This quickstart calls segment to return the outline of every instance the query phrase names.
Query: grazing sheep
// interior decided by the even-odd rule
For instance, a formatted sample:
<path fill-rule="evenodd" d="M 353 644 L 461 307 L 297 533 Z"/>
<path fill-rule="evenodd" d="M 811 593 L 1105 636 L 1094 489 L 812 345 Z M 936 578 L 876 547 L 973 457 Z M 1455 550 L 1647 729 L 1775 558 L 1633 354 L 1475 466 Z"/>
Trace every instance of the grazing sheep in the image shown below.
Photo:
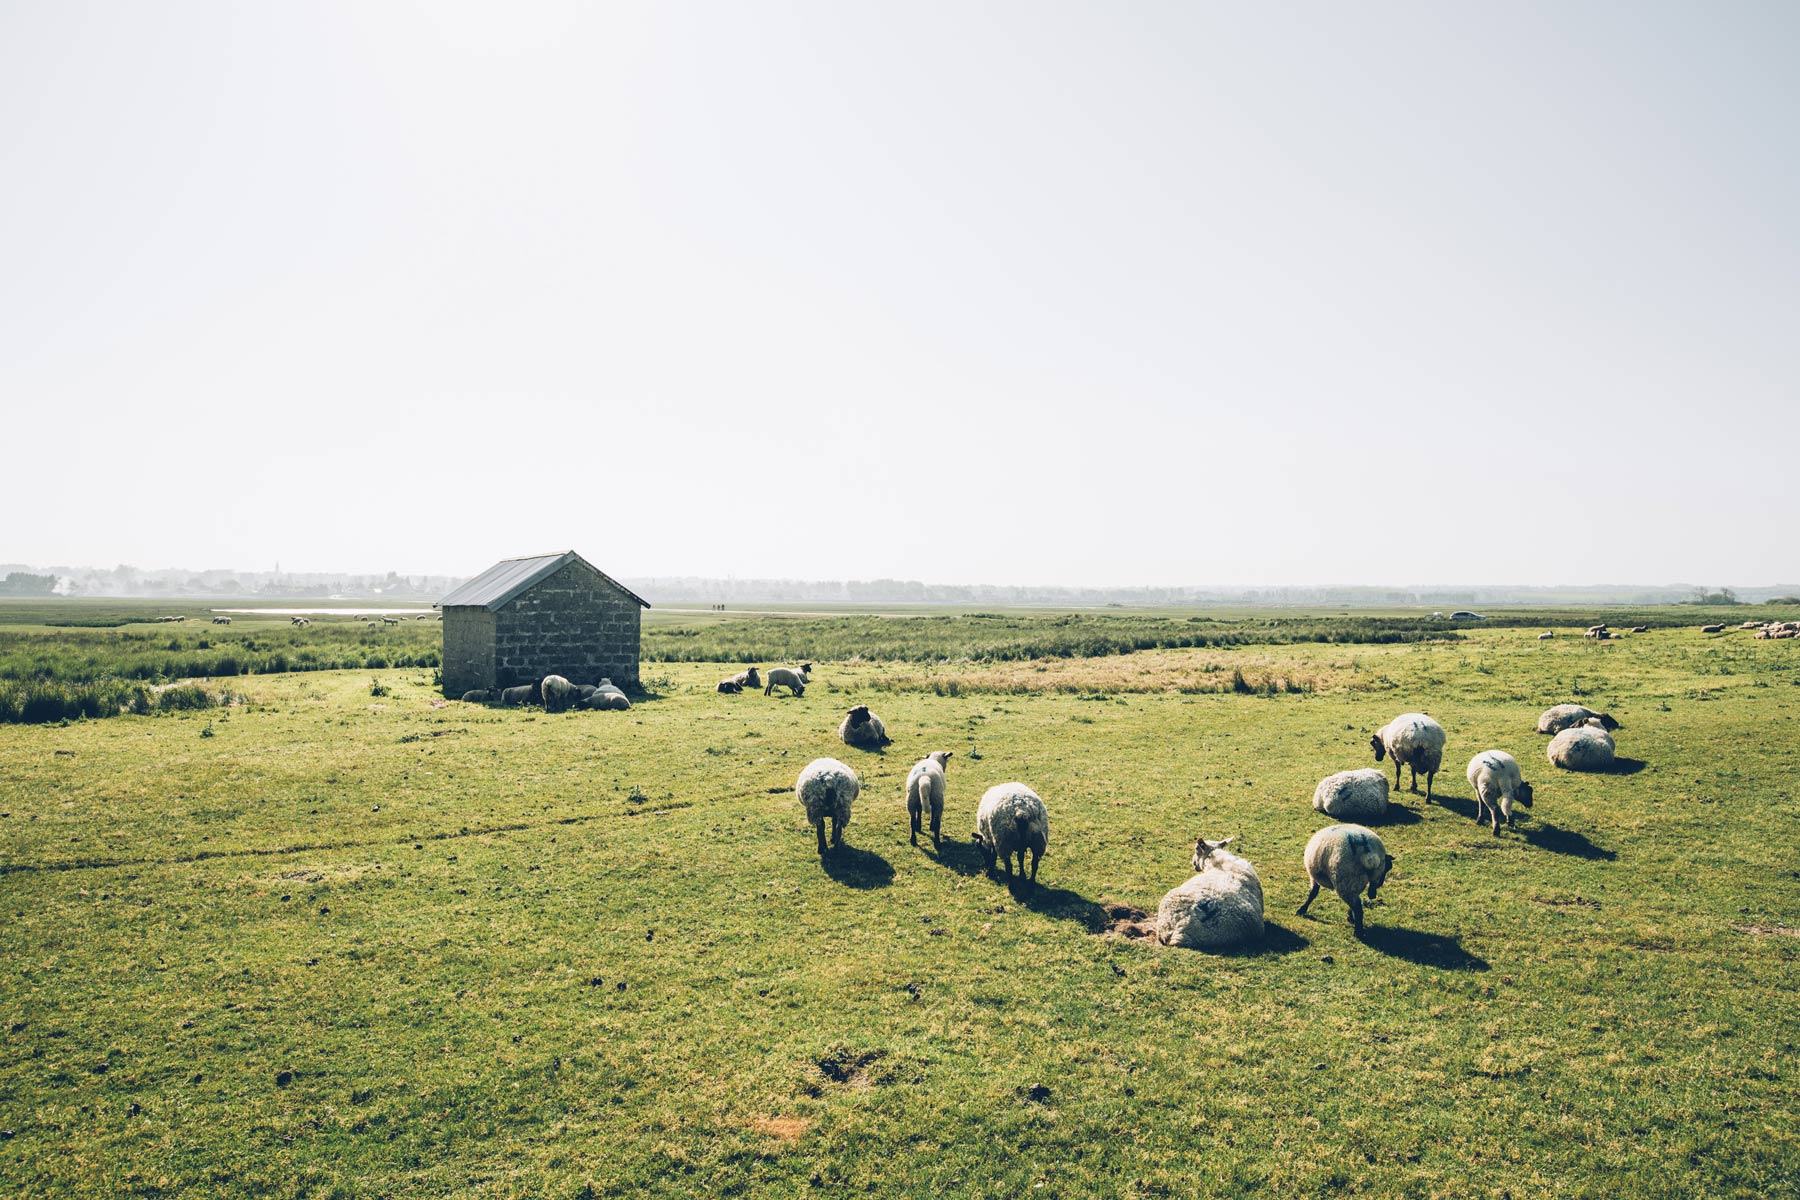
<path fill-rule="evenodd" d="M 795 697 L 802 696 L 806 685 L 810 682 L 810 672 L 813 666 L 809 661 L 796 669 L 781 667 L 774 667 L 769 670 L 764 688 L 764 695 L 770 695 L 777 686 L 787 687 Z"/>
<path fill-rule="evenodd" d="M 1571 703 L 1554 706 L 1540 714 L 1536 729 L 1539 734 L 1556 734 L 1565 729 L 1596 719 L 1604 729 L 1613 730 L 1620 728 L 1620 723 L 1606 713 L 1599 713 L 1580 705 Z"/>
<path fill-rule="evenodd" d="M 576 700 L 576 686 L 563 676 L 552 674 L 541 679 L 539 691 L 545 712 L 563 712 Z"/>
<path fill-rule="evenodd" d="M 843 830 L 851 818 L 852 805 L 860 793 L 860 782 L 854 770 L 840 761 L 828 757 L 813 760 L 800 772 L 796 785 L 796 796 L 816 832 L 818 853 L 822 856 L 827 852 L 826 821 L 831 823 L 830 846 L 841 847 Z"/>
<path fill-rule="evenodd" d="M 840 738 L 849 746 L 877 752 L 891 743 L 881 719 L 872 713 L 866 705 L 858 705 L 850 710 L 839 729 Z"/>
<path fill-rule="evenodd" d="M 210 622 L 216 625 L 228 625 L 232 624 L 232 618 L 229 616 L 214 616 Z"/>
<path fill-rule="evenodd" d="M 1341 820 L 1377 820 L 1386 814 L 1389 801 L 1389 787 L 1383 771 L 1375 767 L 1340 772 L 1327 777 L 1317 785 L 1312 803 L 1315 810 Z"/>
<path fill-rule="evenodd" d="M 1552 739 L 1547 748 L 1547 758 L 1556 767 L 1577 771 L 1602 771 L 1611 767 L 1615 760 L 1616 749 L 1614 739 L 1604 728 L 1589 724 L 1565 728 Z"/>
<path fill-rule="evenodd" d="M 1025 878 L 1025 856 L 1028 850 L 1031 856 L 1030 882 L 1034 883 L 1040 858 L 1047 848 L 1048 818 L 1044 803 L 1033 790 L 1019 782 L 1007 782 L 990 788 L 984 793 L 977 810 L 974 840 L 985 856 L 988 870 L 993 871 L 997 859 L 1004 864 L 1009 882 L 1012 877 L 1012 855 L 1018 855 L 1020 878 Z"/>
<path fill-rule="evenodd" d="M 906 805 L 910 820 L 911 844 L 917 845 L 925 811 L 929 809 L 931 834 L 935 850 L 940 844 L 940 828 L 945 799 L 946 786 L 945 771 L 952 751 L 937 751 L 929 754 L 913 766 L 909 772 L 905 786 Z"/>
<path fill-rule="evenodd" d="M 1225 849 L 1237 839 L 1233 837 L 1211 845 L 1201 838 L 1196 841 L 1192 862 L 1196 874 L 1161 898 L 1156 919 L 1156 938 L 1162 944 L 1194 949 L 1225 949 L 1259 940 L 1264 932 L 1263 894 L 1258 874 L 1251 863 Z"/>
<path fill-rule="evenodd" d="M 1303 916 L 1322 888 L 1331 888 L 1349 906 L 1349 919 L 1358 937 L 1363 933 L 1363 911 L 1359 895 L 1366 886 L 1368 898 L 1373 902 L 1378 889 L 1385 881 L 1395 861 L 1374 832 L 1360 825 L 1340 824 L 1321 829 L 1311 837 L 1304 851 L 1304 864 L 1311 881 L 1311 892 L 1296 912 Z"/>
<path fill-rule="evenodd" d="M 1608 628 L 1604 623 L 1589 627 L 1585 632 L 1584 636 L 1590 638 L 1604 638 L 1607 634 Z"/>
<path fill-rule="evenodd" d="M 485 704 L 491 702 L 495 695 L 492 691 L 484 689 L 478 689 L 465 692 L 460 698 L 462 702 Z"/>
<path fill-rule="evenodd" d="M 1546 631 L 1538 635 L 1538 640 L 1549 640 L 1555 637 L 1554 631 Z"/>
<path fill-rule="evenodd" d="M 398 625 L 400 622 L 398 618 L 385 616 L 381 618 L 381 623 L 384 625 Z"/>
<path fill-rule="evenodd" d="M 757 666 L 752 666 L 745 670 L 728 677 L 723 681 L 735 684 L 734 691 L 752 690 L 759 689 L 764 685 Z"/>
<path fill-rule="evenodd" d="M 723 694 L 738 694 L 743 691 L 743 687 L 732 679 L 721 679 L 716 686 L 716 692 Z"/>
<path fill-rule="evenodd" d="M 1395 767 L 1394 789 L 1398 791 L 1402 764 L 1411 769 L 1411 790 L 1417 794 L 1417 774 L 1423 769 L 1427 775 L 1426 803 L 1430 802 L 1432 784 L 1436 772 L 1441 766 L 1446 737 L 1443 727 L 1431 717 L 1418 713 L 1407 713 L 1397 717 L 1377 732 L 1370 742 L 1376 761 L 1380 763 L 1385 755 L 1392 757 Z"/>
<path fill-rule="evenodd" d="M 1703 633 L 1715 633 L 1722 632 L 1725 627 L 1723 623 L 1715 623 L 1702 626 L 1699 630 Z"/>
<path fill-rule="evenodd" d="M 1474 792 L 1477 805 L 1476 820 L 1481 824 L 1484 812 L 1492 813 L 1493 833 L 1498 837 L 1500 820 L 1503 815 L 1508 826 L 1513 825 L 1513 806 L 1532 807 L 1532 786 L 1523 780 L 1519 763 L 1511 754 L 1496 749 L 1476 754 L 1467 767 L 1467 778 Z"/>
<path fill-rule="evenodd" d="M 535 684 L 526 684 L 499 690 L 500 702 L 505 706 L 515 706 L 528 703 L 534 698 Z"/>

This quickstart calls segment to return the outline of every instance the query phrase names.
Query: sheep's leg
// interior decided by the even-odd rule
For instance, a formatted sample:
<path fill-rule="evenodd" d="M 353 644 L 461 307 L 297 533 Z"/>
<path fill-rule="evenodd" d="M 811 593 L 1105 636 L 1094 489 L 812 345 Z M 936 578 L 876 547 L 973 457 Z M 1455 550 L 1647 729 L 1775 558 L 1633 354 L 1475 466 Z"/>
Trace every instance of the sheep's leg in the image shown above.
<path fill-rule="evenodd" d="M 1395 773 L 1394 790 L 1399 792 L 1401 784 L 1401 777 L 1402 763 L 1397 756 L 1394 760 Z"/>
<path fill-rule="evenodd" d="M 832 828 L 831 845 L 835 848 L 842 848 L 843 842 L 843 823 L 842 818 L 832 817 Z"/>
<path fill-rule="evenodd" d="M 826 837 L 824 823 L 823 819 L 815 822 L 815 830 L 817 837 L 817 849 L 820 856 L 824 856 L 827 851 Z"/>
<path fill-rule="evenodd" d="M 1030 878 L 1032 883 L 1035 884 L 1037 870 L 1041 854 L 1038 850 L 1033 850 L 1031 856 L 1031 867 Z"/>
<path fill-rule="evenodd" d="M 1296 915 L 1305 915 L 1314 899 L 1317 897 L 1321 889 L 1319 883 L 1314 881 L 1308 896 L 1296 911 Z"/>
<path fill-rule="evenodd" d="M 1418 794 L 1417 781 L 1417 775 L 1416 766 L 1409 766 L 1410 791 L 1414 794 Z"/>
<path fill-rule="evenodd" d="M 1348 901 L 1350 913 L 1350 922 L 1353 926 L 1355 934 L 1360 937 L 1363 931 L 1363 908 L 1360 898 L 1353 896 Z"/>
<path fill-rule="evenodd" d="M 922 815 L 919 809 L 912 806 L 909 810 L 910 820 L 910 838 L 912 846 L 918 846 L 918 836 L 921 830 Z"/>
<path fill-rule="evenodd" d="M 941 807 L 933 807 L 930 827 L 934 850 L 939 848 L 940 842 Z"/>
<path fill-rule="evenodd" d="M 1432 797 L 1432 786 L 1435 775 L 1435 771 L 1428 772 L 1426 794 L 1425 799 L 1428 804 Z"/>

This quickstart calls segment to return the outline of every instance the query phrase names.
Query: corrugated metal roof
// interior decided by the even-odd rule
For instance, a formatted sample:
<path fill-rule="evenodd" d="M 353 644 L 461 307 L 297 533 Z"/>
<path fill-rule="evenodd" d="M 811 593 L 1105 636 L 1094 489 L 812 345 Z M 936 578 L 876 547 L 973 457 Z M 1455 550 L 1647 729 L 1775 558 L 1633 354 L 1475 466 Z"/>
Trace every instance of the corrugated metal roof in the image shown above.
<path fill-rule="evenodd" d="M 578 561 L 644 607 L 651 607 L 648 603 L 571 550 L 558 554 L 533 556 L 503 560 L 452 591 L 439 602 L 439 607 L 468 606 L 497 610 L 572 561 Z"/>

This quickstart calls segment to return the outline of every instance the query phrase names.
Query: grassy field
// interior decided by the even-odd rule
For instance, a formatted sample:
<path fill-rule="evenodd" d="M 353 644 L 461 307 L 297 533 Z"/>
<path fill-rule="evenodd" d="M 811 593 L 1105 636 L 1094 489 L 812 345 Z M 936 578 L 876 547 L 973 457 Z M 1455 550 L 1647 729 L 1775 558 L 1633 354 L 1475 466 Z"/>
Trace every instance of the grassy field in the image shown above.
<path fill-rule="evenodd" d="M 232 681 L 250 703 L 223 709 L 0 729 L 0 1195 L 13 1196 L 1121 1195 L 1772 1196 L 1800 1194 L 1796 992 L 1800 981 L 1800 644 L 1701 635 L 1686 624 L 1600 646 L 1569 634 L 1538 643 L 1535 614 L 1443 641 L 1204 644 L 1083 657 L 1056 653 L 1048 616 L 955 649 L 974 616 L 932 631 L 949 654 L 827 654 L 804 699 L 715 695 L 720 662 L 646 662 L 647 697 L 628 713 L 547 714 L 443 702 L 428 666 L 253 675 Z M 1399 862 L 1359 944 L 1330 895 L 1298 918 L 1312 787 L 1323 774 L 1366 763 L 1371 729 L 1414 708 L 1436 714 L 1452 738 L 1435 805 L 1410 796 L 1381 833 Z M 1193 836 L 1232 834 L 1261 871 L 1272 925 L 1256 952 L 1212 957 L 1109 936 L 1115 903 L 1147 909 L 1187 875 Z M 1049 802 L 1052 840 L 1034 891 L 983 877 L 967 831 L 981 789 L 1017 777 Z M 1620 773 L 1571 777 L 1546 766 L 1535 713 L 1574 697 L 1620 718 Z M 800 766 L 827 753 L 853 763 L 865 782 L 844 850 L 820 861 L 791 791 Z M 1517 753 L 1537 791 L 1536 807 L 1500 838 L 1476 826 L 1461 766 L 1486 747 Z M 910 762 L 936 748 L 954 750 L 944 849 L 908 845 L 901 785 Z M 693 621 L 701 636 L 768 650 L 817 617 Z M 833 731 L 855 702 L 870 702 L 897 740 L 885 756 L 847 750 Z M 1246 693 L 1218 684 L 1236 674 L 1304 682 L 1304 689 Z M 1025 639 L 1039 648 L 1024 659 L 986 651 Z M 76 636 L 21 624 L 19 637 Z"/>

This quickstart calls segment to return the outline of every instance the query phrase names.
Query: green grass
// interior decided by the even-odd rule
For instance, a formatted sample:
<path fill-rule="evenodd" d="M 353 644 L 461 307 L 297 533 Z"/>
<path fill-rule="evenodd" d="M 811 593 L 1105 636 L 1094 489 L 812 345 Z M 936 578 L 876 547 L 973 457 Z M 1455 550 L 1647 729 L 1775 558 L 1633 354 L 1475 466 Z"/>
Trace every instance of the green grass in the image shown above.
<path fill-rule="evenodd" d="M 1454 641 L 1171 649 L 1093 659 L 825 662 L 802 700 L 713 694 L 726 663 L 646 664 L 652 699 L 625 713 L 546 714 L 442 702 L 424 669 L 344 671 L 238 679 L 251 703 L 224 710 L 0 729 L 0 1194 L 15 1196 L 1039 1195 L 1778 1196 L 1800 1191 L 1797 830 L 1800 646 L 1673 629 L 1605 645 L 1485 627 Z M 1380 829 L 1398 865 L 1358 944 L 1329 895 L 1298 919 L 1311 790 L 1324 773 L 1365 764 L 1370 730 L 1409 708 L 1435 713 L 1452 736 L 1439 796 Z M 1236 834 L 1262 874 L 1272 927 L 1259 953 L 1213 957 L 1100 936 L 1111 900 L 1153 909 L 1200 835 Z M 981 875 L 966 833 L 981 789 L 1014 777 L 1036 786 L 1053 813 L 1040 890 L 1015 892 Z M 1576 777 L 1548 769 L 1534 715 L 1571 695 L 1615 713 L 1630 773 Z M 820 862 L 791 792 L 800 765 L 826 753 L 853 763 L 865 781 L 844 851 Z M 1500 838 L 1474 825 L 1462 764 L 1490 746 L 1514 751 L 1538 789 L 1535 809 Z M 910 762 L 932 748 L 954 749 L 944 850 L 908 846 L 901 785 Z M 885 757 L 847 750 L 833 734 L 845 708 L 871 702 L 898 742 Z M 1313 690 L 1265 696 L 1185 688 L 1231 671 L 1307 679 Z"/>

